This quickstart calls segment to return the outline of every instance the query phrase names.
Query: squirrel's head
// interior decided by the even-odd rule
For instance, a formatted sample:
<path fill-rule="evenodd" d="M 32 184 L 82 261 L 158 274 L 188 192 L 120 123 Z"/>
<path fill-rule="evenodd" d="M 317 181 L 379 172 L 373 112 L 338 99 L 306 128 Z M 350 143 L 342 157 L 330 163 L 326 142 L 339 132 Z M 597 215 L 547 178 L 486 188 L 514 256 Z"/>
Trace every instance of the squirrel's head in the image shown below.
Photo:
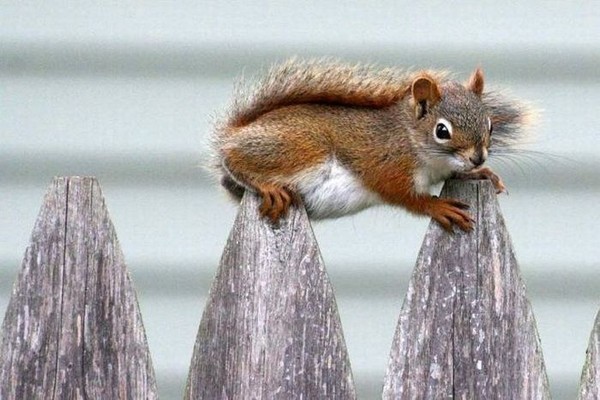
<path fill-rule="evenodd" d="M 452 81 L 439 82 L 427 74 L 420 75 L 412 82 L 411 91 L 414 109 L 415 124 L 418 131 L 421 135 L 422 153 L 429 161 L 433 161 L 438 165 L 443 164 L 450 172 L 467 171 L 480 166 L 487 159 L 494 127 L 492 117 L 483 101 L 484 80 L 482 71 L 478 67 L 465 85 Z"/>
<path fill-rule="evenodd" d="M 437 167 L 454 172 L 470 170 L 482 164 L 490 154 L 500 155 L 509 153 L 530 139 L 529 129 L 537 120 L 537 111 L 527 104 L 496 91 L 484 91 L 484 79 L 482 70 L 478 67 L 465 84 L 434 78 L 432 74 L 422 73 L 415 78 L 411 86 L 411 101 L 414 108 L 415 127 L 421 136 L 418 141 L 422 156 L 428 161 L 433 161 Z"/>

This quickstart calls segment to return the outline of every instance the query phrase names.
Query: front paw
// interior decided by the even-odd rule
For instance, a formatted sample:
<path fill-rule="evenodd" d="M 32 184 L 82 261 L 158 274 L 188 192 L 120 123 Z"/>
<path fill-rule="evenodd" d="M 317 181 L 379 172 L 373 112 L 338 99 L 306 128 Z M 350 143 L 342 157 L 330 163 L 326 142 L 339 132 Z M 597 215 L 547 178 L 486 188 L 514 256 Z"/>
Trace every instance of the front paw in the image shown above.
<path fill-rule="evenodd" d="M 436 198 L 435 201 L 429 211 L 430 216 L 435 220 L 448 232 L 453 232 L 453 225 L 456 225 L 464 231 L 472 231 L 474 222 L 470 214 L 465 211 L 469 208 L 469 205 L 459 200 L 443 198 L 445 199 Z"/>
<path fill-rule="evenodd" d="M 487 179 L 491 181 L 495 189 L 497 194 L 504 192 L 508 193 L 505 185 L 501 178 L 488 167 L 481 167 L 470 171 L 457 173 L 455 176 L 456 178 L 465 180 L 470 179 Z"/>

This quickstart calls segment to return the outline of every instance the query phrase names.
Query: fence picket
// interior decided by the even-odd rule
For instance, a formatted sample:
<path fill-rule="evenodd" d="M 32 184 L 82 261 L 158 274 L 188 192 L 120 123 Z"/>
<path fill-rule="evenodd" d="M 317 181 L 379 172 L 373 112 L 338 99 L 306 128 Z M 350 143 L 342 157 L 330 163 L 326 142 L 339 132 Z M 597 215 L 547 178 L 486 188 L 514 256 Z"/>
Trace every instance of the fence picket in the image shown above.
<path fill-rule="evenodd" d="M 580 383 L 578 399 L 583 400 L 595 400 L 600 398 L 600 312 L 598 312 L 590 338 L 586 356 L 586 360 L 584 365 Z"/>
<path fill-rule="evenodd" d="M 518 268 L 511 244 L 492 185 L 487 181 L 448 181 L 441 196 L 457 198 L 469 204 L 472 215 L 476 221 L 474 230 L 470 233 L 458 232 L 449 235 L 435 223 L 431 224 L 425 237 L 401 312 L 393 344 L 383 392 L 383 399 L 428 398 L 488 399 L 550 399 L 547 377 L 534 318 Z"/>
<path fill-rule="evenodd" d="M 128 275 L 121 250 L 98 184 L 94 178 L 69 177 L 55 179 L 47 192 L 22 264 L 0 332 L 0 399 L 126 399 L 157 399 L 156 383 L 135 293 Z"/>
<path fill-rule="evenodd" d="M 287 217 L 276 228 L 260 217 L 257 210 L 259 201 L 255 194 L 246 193 L 224 252 L 199 329 L 188 378 L 185 399 L 356 399 L 355 391 L 348 357 L 333 293 L 309 222 L 303 208 L 292 209 Z"/>

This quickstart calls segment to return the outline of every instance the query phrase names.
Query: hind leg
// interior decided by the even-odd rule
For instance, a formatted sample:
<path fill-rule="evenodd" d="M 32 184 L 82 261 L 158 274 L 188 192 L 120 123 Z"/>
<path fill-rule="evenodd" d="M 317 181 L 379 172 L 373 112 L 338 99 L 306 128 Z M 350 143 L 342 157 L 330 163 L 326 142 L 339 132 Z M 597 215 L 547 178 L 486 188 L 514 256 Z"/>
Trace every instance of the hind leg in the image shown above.
<path fill-rule="evenodd" d="M 262 199 L 262 203 L 260 207 L 260 212 L 263 217 L 268 217 L 273 222 L 277 222 L 282 217 L 286 215 L 291 205 L 295 204 L 295 195 L 286 188 L 271 184 L 257 184 L 257 190 Z"/>
<path fill-rule="evenodd" d="M 221 185 L 226 189 L 233 199 L 239 202 L 242 198 L 244 194 L 245 190 L 244 186 L 235 181 L 228 172 L 224 172 L 224 173 L 220 181 Z"/>
<path fill-rule="evenodd" d="M 233 197 L 241 200 L 245 190 L 249 189 L 256 192 L 261 197 L 262 201 L 259 211 L 261 216 L 269 218 L 274 223 L 286 215 L 291 205 L 297 204 L 297 196 L 288 186 L 268 180 L 268 176 L 257 174 L 244 174 L 237 171 L 245 167 L 236 164 L 236 160 L 239 164 L 239 157 L 233 157 L 233 159 L 226 157 L 223 161 L 223 166 L 226 171 L 226 175 L 221 179 L 221 183 Z"/>
<path fill-rule="evenodd" d="M 257 180 L 242 176 L 239 173 L 234 175 L 228 167 L 229 175 L 225 175 L 221 181 L 222 184 L 232 196 L 241 201 L 245 188 L 249 188 L 257 193 L 261 197 L 262 201 L 259 211 L 262 217 L 267 217 L 274 223 L 286 215 L 290 206 L 296 203 L 296 195 L 288 188 L 282 185 L 278 185 L 273 183 L 259 183 Z"/>
<path fill-rule="evenodd" d="M 322 144 L 316 142 L 316 138 L 307 131 L 303 131 L 291 126 L 287 127 L 278 126 L 271 129 L 264 127 L 248 127 L 229 137 L 221 149 L 223 167 L 228 171 L 234 181 L 239 185 L 257 192 L 262 197 L 262 204 L 260 210 L 262 215 L 274 221 L 284 216 L 297 197 L 294 186 L 294 177 L 309 166 L 316 165 L 327 157 L 326 147 Z"/>

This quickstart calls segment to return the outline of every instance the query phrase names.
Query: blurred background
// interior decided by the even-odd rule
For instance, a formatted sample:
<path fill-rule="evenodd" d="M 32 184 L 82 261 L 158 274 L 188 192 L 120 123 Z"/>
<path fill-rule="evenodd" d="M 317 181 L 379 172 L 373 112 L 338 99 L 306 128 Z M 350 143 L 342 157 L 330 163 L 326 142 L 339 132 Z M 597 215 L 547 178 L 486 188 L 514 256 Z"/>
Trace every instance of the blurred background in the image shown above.
<path fill-rule="evenodd" d="M 491 163 L 506 180 L 511 195 L 499 197 L 537 320 L 554 399 L 574 399 L 594 318 L 600 306 L 600 242 L 598 234 L 600 170 L 600 5 L 596 2 L 569 2 L 529 1 L 524 4 L 486 1 L 457 3 L 388 1 L 370 2 L 308 1 L 299 6 L 292 2 L 230 1 L 180 1 L 172 5 L 150 0 L 142 2 L 1 2 L 0 7 L 0 315 L 4 310 L 45 191 L 54 175 L 96 175 L 99 179 L 137 291 L 162 399 L 181 399 L 199 321 L 236 209 L 202 170 L 213 117 L 227 105 L 235 78 L 292 55 L 309 56 L 329 55 L 348 60 L 409 67 L 432 67 L 453 70 L 462 81 L 478 64 L 484 68 L 488 85 L 505 88 L 543 110 L 537 141 L 529 148 L 541 154 Z M 428 221 L 407 215 L 404 211 L 381 207 L 345 219 L 316 223 L 314 227 L 335 290 L 360 399 L 379 399 L 397 317 Z"/>

